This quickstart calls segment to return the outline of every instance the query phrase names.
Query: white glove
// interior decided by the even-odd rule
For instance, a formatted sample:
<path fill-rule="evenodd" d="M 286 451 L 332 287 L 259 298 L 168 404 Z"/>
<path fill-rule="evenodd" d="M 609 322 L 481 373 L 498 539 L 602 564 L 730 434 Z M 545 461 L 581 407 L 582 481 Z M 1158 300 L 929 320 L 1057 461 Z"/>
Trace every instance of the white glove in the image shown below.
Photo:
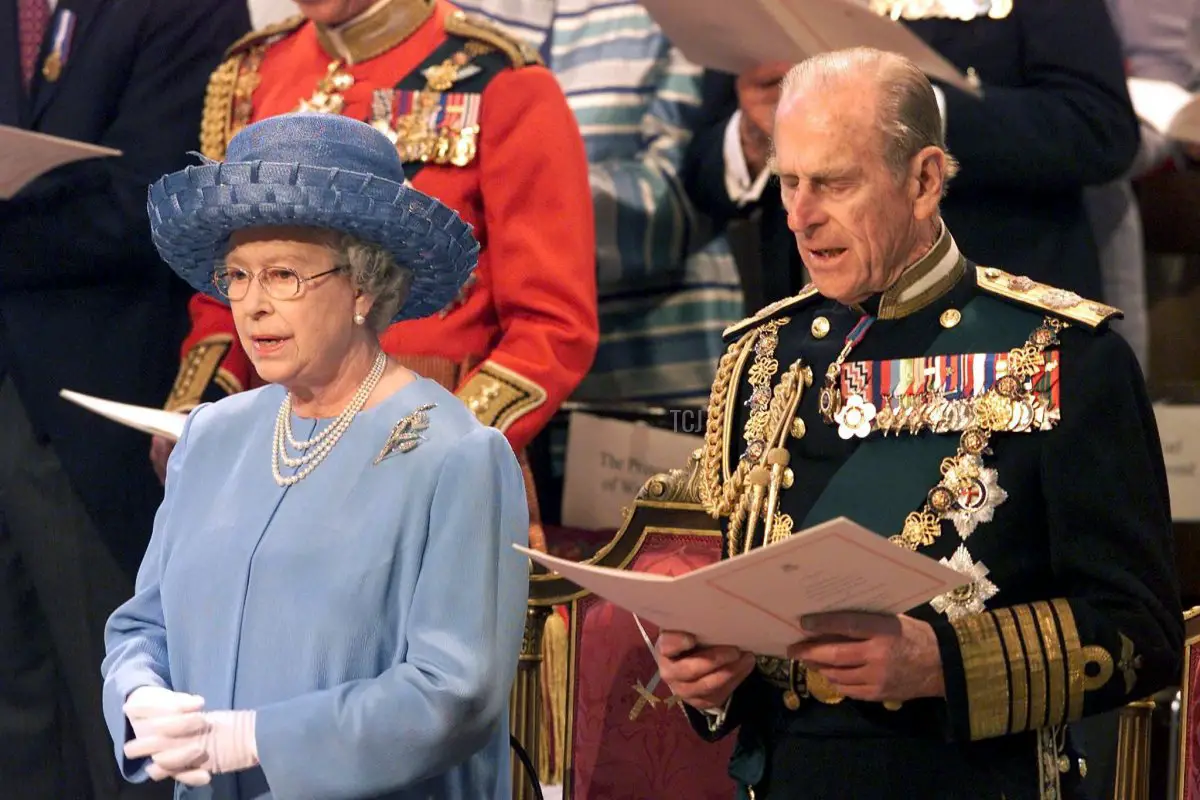
<path fill-rule="evenodd" d="M 171 714 L 142 720 L 142 735 L 126 743 L 123 751 L 128 758 L 150 758 L 152 762 L 146 765 L 146 773 L 152 780 L 159 781 L 170 778 L 190 786 L 202 786 L 211 782 L 211 773 L 203 767 L 208 758 L 205 748 L 205 741 L 209 731 L 206 715 L 197 710 L 178 714 Z"/>
<path fill-rule="evenodd" d="M 254 711 L 217 711 L 201 713 L 204 703 L 203 697 L 175 692 L 158 687 L 143 687 L 131 693 L 123 709 L 134 728 L 135 738 L 124 746 L 126 758 L 150 758 L 153 762 L 146 767 L 148 776 L 157 782 L 170 777 L 190 787 L 210 784 L 212 775 L 244 770 L 258 765 Z"/>
<path fill-rule="evenodd" d="M 208 729 L 201 710 L 206 702 L 198 695 L 182 693 L 155 686 L 145 686 L 137 689 L 128 696 L 123 710 L 133 729 L 135 738 L 126 744 L 124 750 L 128 758 L 152 757 L 146 768 L 148 776 L 155 781 L 171 778 L 192 786 L 205 785 L 211 781 L 211 774 L 198 767 L 204 756 L 202 742 L 197 741 Z"/>
<path fill-rule="evenodd" d="M 212 774 L 221 774 L 248 769 L 259 765 L 255 733 L 255 711 L 214 711 L 203 714 L 208 726 L 204 742 L 204 749 L 207 757 L 202 767 Z"/>
<path fill-rule="evenodd" d="M 204 698 L 197 695 L 178 692 L 157 686 L 141 686 L 129 694 L 123 707 L 123 711 L 133 726 L 136 734 L 141 721 L 149 718 L 201 710 L 205 703 Z"/>

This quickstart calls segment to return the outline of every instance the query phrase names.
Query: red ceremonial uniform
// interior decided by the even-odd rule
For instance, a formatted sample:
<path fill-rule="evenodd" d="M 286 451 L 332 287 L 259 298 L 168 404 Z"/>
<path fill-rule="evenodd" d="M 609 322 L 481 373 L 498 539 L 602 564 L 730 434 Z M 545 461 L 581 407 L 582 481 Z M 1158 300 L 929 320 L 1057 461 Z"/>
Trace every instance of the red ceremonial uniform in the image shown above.
<path fill-rule="evenodd" d="M 586 155 L 577 123 L 554 76 L 527 49 L 485 23 L 463 15 L 444 0 L 396 0 L 332 31 L 300 17 L 257 33 L 231 48 L 229 60 L 213 75 L 203 129 L 205 154 L 221 159 L 228 138 L 252 121 L 305 108 L 345 114 L 389 130 L 406 162 L 425 161 L 411 183 L 455 209 L 473 227 L 482 247 L 476 275 L 457 301 L 437 316 L 392 325 L 381 338 L 386 351 L 417 370 L 450 384 L 483 422 L 503 430 L 518 452 L 532 440 L 591 367 L 598 339 L 594 261 L 594 225 Z M 183 365 L 167 406 L 181 410 L 202 401 L 210 384 L 226 394 L 253 386 L 259 381 L 236 337 L 229 307 L 199 294 L 190 303 L 192 328 L 183 345 Z M 445 111 L 431 125 L 420 94 Z M 404 88 L 416 84 L 420 92 L 395 90 L 407 78 Z M 433 54 L 437 69 L 426 69 Z M 480 93 L 469 89 L 484 80 Z"/>

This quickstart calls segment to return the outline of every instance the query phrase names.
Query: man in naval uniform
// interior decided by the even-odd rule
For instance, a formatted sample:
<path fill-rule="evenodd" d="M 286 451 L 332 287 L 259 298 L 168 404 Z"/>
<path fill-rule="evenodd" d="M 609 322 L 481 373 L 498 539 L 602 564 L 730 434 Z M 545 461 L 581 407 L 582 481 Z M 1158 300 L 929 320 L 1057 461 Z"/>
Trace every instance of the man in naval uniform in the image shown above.
<path fill-rule="evenodd" d="M 700 733 L 713 739 L 738 731 L 730 769 L 742 798 L 1021 799 L 1076 797 L 1082 764 L 1066 727 L 1071 721 L 1145 697 L 1178 678 L 1182 627 L 1160 442 L 1136 360 L 1124 340 L 1105 327 L 1119 311 L 993 266 L 975 266 L 959 251 L 938 207 L 956 165 L 946 151 L 933 88 L 915 66 L 899 56 L 861 49 L 818 56 L 795 67 L 786 77 L 774 130 L 774 163 L 790 230 L 815 284 L 726 331 L 728 347 L 712 392 L 709 427 L 700 461 L 703 502 L 723 523 L 728 558 L 840 515 L 963 573 L 970 583 L 903 615 L 831 613 L 799 621 L 806 635 L 782 662 L 719 646 L 699 646 L 687 632 L 663 632 L 655 646 L 659 667 Z"/>
<path fill-rule="evenodd" d="M 482 421 L 503 431 L 520 454 L 590 369 L 598 341 L 593 211 L 586 154 L 576 121 L 554 76 L 542 65 L 536 52 L 481 20 L 465 15 L 445 0 L 299 0 L 301 15 L 260 30 L 234 45 L 210 82 L 202 128 L 204 155 L 219 160 L 230 138 L 250 122 L 296 110 L 344 114 L 370 123 L 394 138 L 410 183 L 445 203 L 471 224 L 482 246 L 478 269 L 459 299 L 432 318 L 394 325 L 381 337 L 384 348 L 411 368 L 454 390 Z M 235 335 L 229 307 L 197 294 L 190 303 L 192 328 L 182 347 L 182 365 L 165 407 L 184 412 L 200 402 L 253 387 L 259 380 Z M 152 455 L 161 471 L 169 445 L 159 440 Z"/>

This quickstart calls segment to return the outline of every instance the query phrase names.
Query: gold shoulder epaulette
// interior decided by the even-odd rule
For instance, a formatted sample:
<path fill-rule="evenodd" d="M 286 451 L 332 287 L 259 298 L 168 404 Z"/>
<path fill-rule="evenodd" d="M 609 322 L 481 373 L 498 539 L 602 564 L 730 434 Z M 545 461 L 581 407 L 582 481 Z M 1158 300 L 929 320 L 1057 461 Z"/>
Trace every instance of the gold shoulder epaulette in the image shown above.
<path fill-rule="evenodd" d="M 277 39 L 285 36 L 300 27 L 307 19 L 302 15 L 296 15 L 247 34 L 228 48 L 225 59 L 211 75 L 207 86 L 201 122 L 200 142 L 202 155 L 217 161 L 224 159 L 227 143 L 249 117 L 249 112 L 239 113 L 237 107 L 248 104 L 249 97 L 257 85 L 257 65 L 263 51 Z"/>
<path fill-rule="evenodd" d="M 1016 276 L 997 268 L 978 266 L 977 271 L 977 283 L 981 289 L 991 294 L 1034 308 L 1052 315 L 1068 319 L 1091 329 L 1098 329 L 1111 319 L 1118 319 L 1124 316 L 1119 309 L 1099 302 L 1088 300 L 1073 292 L 1043 284 L 1024 276 Z"/>
<path fill-rule="evenodd" d="M 795 295 L 774 302 L 762 308 L 753 315 L 726 328 L 723 332 L 723 340 L 740 335 L 746 331 L 768 320 L 782 310 L 795 308 L 803 304 L 819 294 L 816 286 L 810 283 Z"/>
<path fill-rule="evenodd" d="M 542 59 L 536 49 L 505 31 L 490 21 L 475 15 L 469 15 L 461 11 L 456 11 L 447 16 L 445 23 L 445 31 L 449 34 L 479 41 L 503 52 L 509 59 L 514 69 L 532 65 L 543 65 Z"/>
<path fill-rule="evenodd" d="M 246 34 L 230 46 L 225 53 L 227 58 L 236 55 L 265 40 L 278 35 L 290 33 L 305 23 L 306 17 L 302 15 L 294 15 Z"/>

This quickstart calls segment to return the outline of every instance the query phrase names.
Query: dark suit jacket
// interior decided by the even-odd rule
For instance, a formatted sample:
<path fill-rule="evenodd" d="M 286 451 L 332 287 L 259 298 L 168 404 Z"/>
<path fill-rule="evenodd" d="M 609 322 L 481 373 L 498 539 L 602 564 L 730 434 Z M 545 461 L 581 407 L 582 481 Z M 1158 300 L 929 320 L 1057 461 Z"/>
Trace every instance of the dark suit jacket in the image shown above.
<path fill-rule="evenodd" d="M 15 1 L 0 0 L 0 123 L 123 150 L 122 158 L 94 160 L 60 168 L 34 181 L 11 201 L 0 200 L 0 374 L 8 374 L 15 382 L 38 435 L 50 441 L 114 554 L 132 574 L 141 558 L 161 492 L 148 461 L 149 438 L 84 411 L 57 397 L 62 387 L 158 408 L 177 370 L 177 346 L 185 330 L 187 288 L 158 257 L 151 243 L 146 208 L 147 186 L 163 174 L 195 161 L 186 154 L 199 148 L 199 126 L 206 83 L 226 47 L 251 27 L 245 0 L 59 0 L 56 16 L 68 8 L 78 15 L 72 45 L 60 78 L 53 83 L 38 75 L 27 99 L 19 74 Z M 48 55 L 54 20 L 43 44 L 42 58 Z"/>
<path fill-rule="evenodd" d="M 985 88 L 982 101 L 946 85 L 947 145 L 962 167 L 943 204 L 944 216 L 964 254 L 981 264 L 995 265 L 1099 300 L 1101 290 L 1097 252 L 1082 200 L 1082 188 L 1115 180 L 1129 168 L 1138 148 L 1138 124 L 1127 94 L 1120 46 L 1103 0 L 1045 0 L 1041 2 L 1017 2 L 1007 19 L 981 17 L 969 22 L 935 19 L 908 21 L 909 28 L 963 71 L 973 67 Z M 733 76 L 707 72 L 704 87 L 704 113 L 685 165 L 686 185 L 698 208 L 720 221 L 748 213 L 730 201 L 724 187 L 723 129 L 737 106 Z M 761 201 L 765 303 L 800 289 L 800 262 L 782 210 L 776 184 L 770 184 Z"/>

